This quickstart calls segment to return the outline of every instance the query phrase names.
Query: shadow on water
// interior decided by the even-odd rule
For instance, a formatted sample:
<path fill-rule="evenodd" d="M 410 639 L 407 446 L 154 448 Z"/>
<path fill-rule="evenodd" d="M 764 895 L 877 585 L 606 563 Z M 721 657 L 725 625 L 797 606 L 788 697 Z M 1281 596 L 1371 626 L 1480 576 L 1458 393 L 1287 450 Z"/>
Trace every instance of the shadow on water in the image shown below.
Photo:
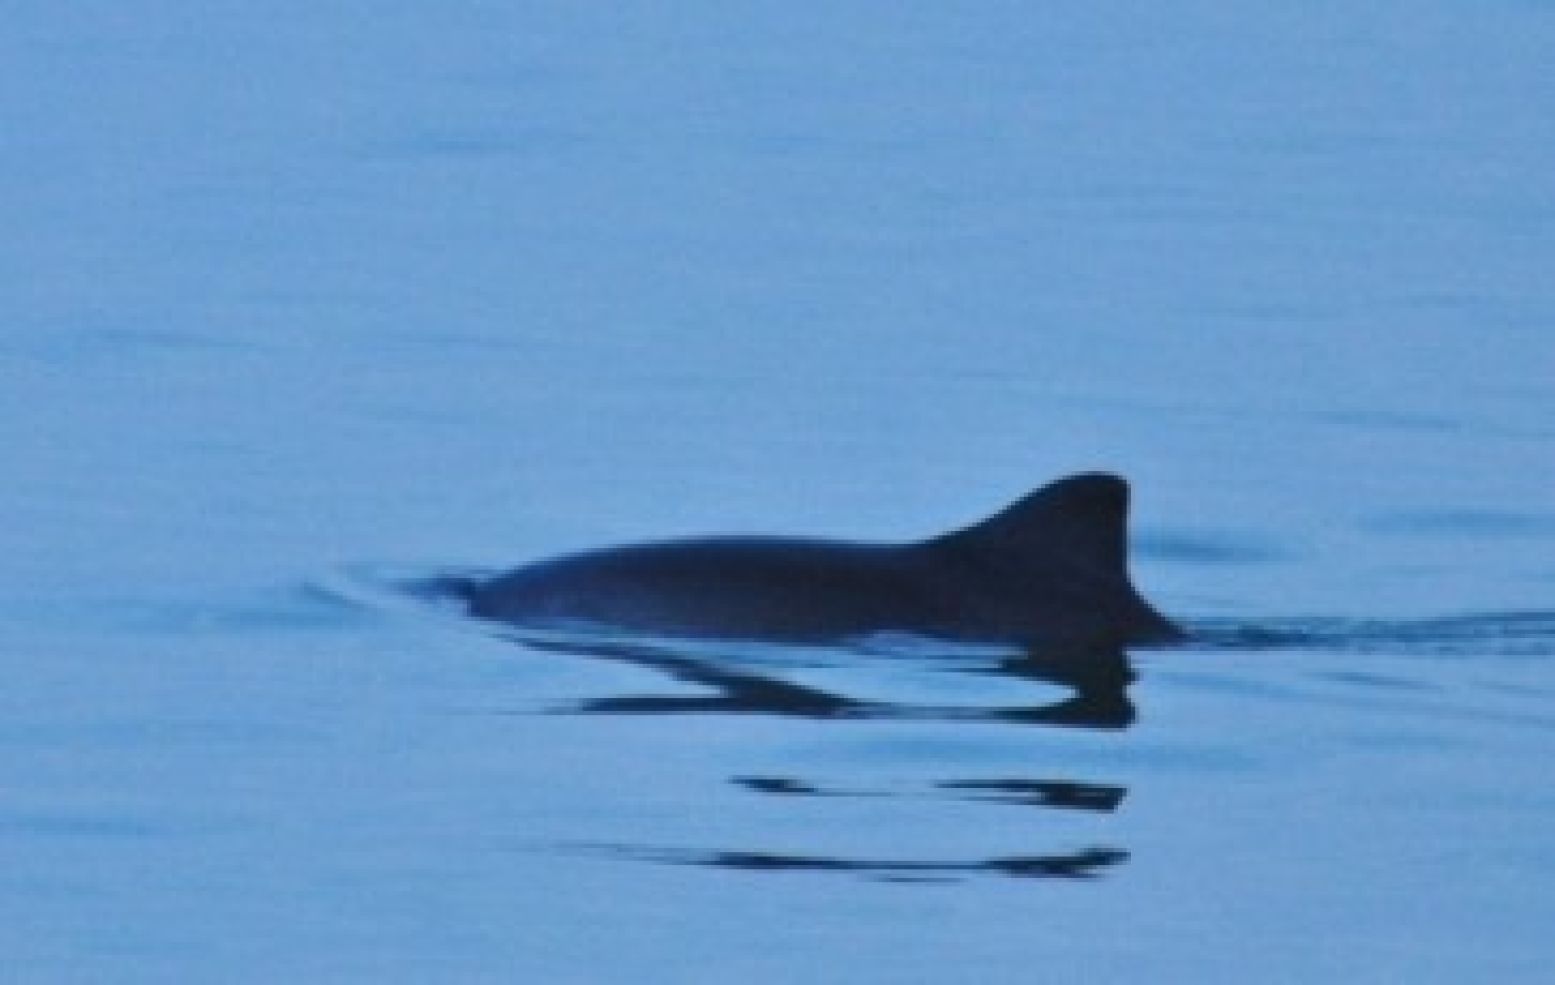
<path fill-rule="evenodd" d="M 954 671 L 1073 688 L 1072 695 L 1047 704 L 974 707 L 865 700 L 779 676 L 768 668 L 732 657 L 719 658 L 648 643 L 543 639 L 513 637 L 529 648 L 620 662 L 660 672 L 678 682 L 710 688 L 712 693 L 688 695 L 625 695 L 589 699 L 560 711 L 582 714 L 750 714 L 825 720 L 893 719 L 898 720 L 998 722 L 1117 730 L 1132 725 L 1137 715 L 1126 688 L 1136 677 L 1123 650 L 1112 648 L 1056 656 L 1035 652 L 1000 658 L 991 663 L 971 663 Z"/>
<path fill-rule="evenodd" d="M 1084 810 L 1110 813 L 1116 810 L 1126 795 L 1126 787 L 1063 781 L 1047 781 L 1020 779 L 942 780 L 920 796 L 1013 805 Z M 899 797 L 905 794 L 895 790 L 824 789 L 793 777 L 739 776 L 730 779 L 736 785 L 755 792 L 783 796 L 842 797 Z"/>
<path fill-rule="evenodd" d="M 936 667 L 948 673 L 985 675 L 1026 684 L 1061 685 L 1071 690 L 1068 696 L 1044 703 L 973 707 L 860 699 L 837 691 L 799 682 L 760 661 L 691 651 L 666 644 L 613 640 L 538 639 L 527 635 L 515 640 L 533 649 L 624 663 L 661 673 L 676 682 L 708 688 L 709 694 L 635 694 L 586 699 L 552 713 L 587 715 L 758 715 L 822 721 L 878 720 L 993 723 L 1119 730 L 1134 724 L 1136 713 L 1126 690 L 1136 676 L 1124 651 L 1114 648 L 1063 654 L 1033 652 L 957 660 Z M 1075 880 L 1092 878 L 1128 860 L 1128 851 L 1099 845 L 1065 853 L 1003 855 L 966 860 L 841 857 L 835 855 L 723 849 L 700 850 L 634 845 L 583 846 L 584 850 L 622 859 L 753 873 L 827 873 L 895 883 L 950 883 L 977 877 Z M 1126 797 L 1125 787 L 1065 780 L 1014 778 L 974 778 L 933 780 L 919 789 L 823 787 L 798 776 L 730 776 L 737 789 L 774 797 L 918 799 L 1112 813 Z"/>
<path fill-rule="evenodd" d="M 1129 859 L 1127 851 L 1098 847 L 1067 854 L 1002 856 L 963 862 L 935 860 L 866 860 L 814 855 L 800 855 L 742 851 L 678 851 L 626 846 L 598 846 L 594 850 L 613 856 L 633 860 L 761 873 L 787 872 L 842 873 L 888 882 L 949 883 L 976 876 L 994 876 L 1027 879 L 1088 879 Z"/>

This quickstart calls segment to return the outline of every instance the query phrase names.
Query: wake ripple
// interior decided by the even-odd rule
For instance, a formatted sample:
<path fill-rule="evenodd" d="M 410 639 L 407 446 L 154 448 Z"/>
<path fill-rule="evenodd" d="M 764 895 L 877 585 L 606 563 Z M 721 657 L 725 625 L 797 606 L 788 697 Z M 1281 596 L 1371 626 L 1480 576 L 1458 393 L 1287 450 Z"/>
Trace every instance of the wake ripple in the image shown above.
<path fill-rule="evenodd" d="M 1187 645 L 1200 648 L 1236 650 L 1275 650 L 1296 649 L 1350 652 L 1433 655 L 1555 656 L 1555 611 L 1518 611 L 1405 620 L 1390 620 L 1332 617 L 1277 618 L 1254 621 L 1205 619 L 1185 621 L 1191 637 Z"/>

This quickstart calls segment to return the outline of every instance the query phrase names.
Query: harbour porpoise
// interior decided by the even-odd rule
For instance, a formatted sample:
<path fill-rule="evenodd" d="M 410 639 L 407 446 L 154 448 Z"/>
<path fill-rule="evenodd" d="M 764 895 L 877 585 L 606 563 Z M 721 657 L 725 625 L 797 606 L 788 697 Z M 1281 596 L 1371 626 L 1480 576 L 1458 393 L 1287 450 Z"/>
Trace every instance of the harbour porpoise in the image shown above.
<path fill-rule="evenodd" d="M 1051 482 L 977 524 L 923 540 L 897 544 L 877 544 L 767 536 L 724 536 L 674 540 L 593 550 L 541 561 L 486 580 L 471 579 L 456 586 L 475 616 L 533 628 L 586 626 L 677 637 L 803 643 L 840 642 L 879 633 L 898 633 L 961 642 L 1011 643 L 1030 648 L 1097 648 L 1176 640 L 1182 632 L 1139 596 L 1127 571 L 1126 536 L 1129 490 L 1123 478 L 1089 472 Z"/>

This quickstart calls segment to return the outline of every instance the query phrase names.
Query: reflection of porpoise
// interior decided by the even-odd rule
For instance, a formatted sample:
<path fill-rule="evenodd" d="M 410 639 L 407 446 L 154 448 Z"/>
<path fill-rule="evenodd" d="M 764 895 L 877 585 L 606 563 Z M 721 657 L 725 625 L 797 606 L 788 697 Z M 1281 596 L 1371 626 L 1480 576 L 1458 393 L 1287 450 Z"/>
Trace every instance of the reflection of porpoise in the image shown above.
<path fill-rule="evenodd" d="M 899 546 L 770 537 L 711 537 L 602 549 L 543 561 L 485 581 L 460 585 L 474 615 L 526 626 L 596 625 L 671 636 L 794 642 L 834 642 L 878 632 L 899 632 L 957 641 L 1006 642 L 1043 647 L 1093 647 L 1176 640 L 1182 633 L 1141 598 L 1129 580 L 1126 563 L 1127 484 L 1115 475 L 1081 474 L 1050 483 L 975 526 Z"/>

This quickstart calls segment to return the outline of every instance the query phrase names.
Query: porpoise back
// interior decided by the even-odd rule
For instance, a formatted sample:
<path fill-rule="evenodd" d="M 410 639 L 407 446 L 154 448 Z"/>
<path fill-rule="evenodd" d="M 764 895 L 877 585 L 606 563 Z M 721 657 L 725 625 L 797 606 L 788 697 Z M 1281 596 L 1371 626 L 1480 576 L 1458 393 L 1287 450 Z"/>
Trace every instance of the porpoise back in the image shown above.
<path fill-rule="evenodd" d="M 670 636 L 806 643 L 836 642 L 880 632 L 905 633 L 957 641 L 1013 643 L 1029 647 L 1087 647 L 1162 642 L 1180 638 L 1181 632 L 1143 600 L 1130 581 L 1127 568 L 1128 485 L 1118 476 L 1090 472 L 1051 482 L 978 524 L 925 540 L 900 544 L 866 544 L 781 537 L 713 537 L 659 542 L 589 551 L 539 562 L 462 588 L 473 615 L 529 627 L 592 626 Z"/>

